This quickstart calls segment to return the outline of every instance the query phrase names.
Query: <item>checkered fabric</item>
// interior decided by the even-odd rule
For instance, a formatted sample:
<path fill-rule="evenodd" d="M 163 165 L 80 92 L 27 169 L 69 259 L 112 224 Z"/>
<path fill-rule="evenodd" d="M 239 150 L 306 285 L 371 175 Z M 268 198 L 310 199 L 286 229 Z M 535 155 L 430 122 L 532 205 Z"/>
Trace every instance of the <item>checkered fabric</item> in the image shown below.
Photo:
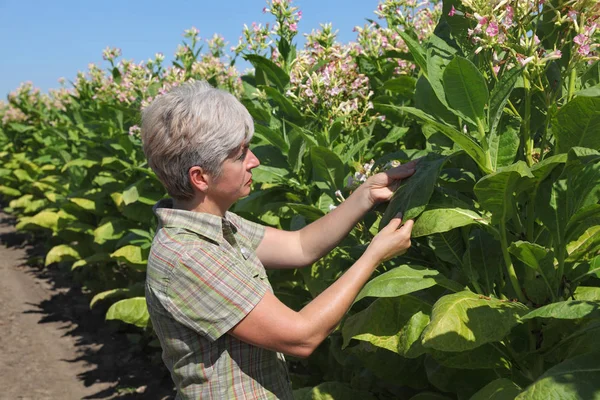
<path fill-rule="evenodd" d="M 283 355 L 242 342 L 227 333 L 255 307 L 267 291 L 272 291 L 264 268 L 254 252 L 264 235 L 264 227 L 229 212 L 223 218 L 209 214 L 172 209 L 172 200 L 162 200 L 153 208 L 160 222 L 152 246 L 147 266 L 146 295 L 149 313 L 163 350 L 162 356 L 178 389 L 178 399 L 293 399 L 291 385 Z"/>

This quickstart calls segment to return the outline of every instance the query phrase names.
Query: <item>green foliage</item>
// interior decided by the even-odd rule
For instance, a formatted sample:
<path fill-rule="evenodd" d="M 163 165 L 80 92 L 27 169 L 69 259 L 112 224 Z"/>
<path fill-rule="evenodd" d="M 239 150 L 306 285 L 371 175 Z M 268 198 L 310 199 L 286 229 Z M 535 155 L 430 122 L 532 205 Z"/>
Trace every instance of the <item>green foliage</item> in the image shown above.
<path fill-rule="evenodd" d="M 326 34 L 312 39 L 320 50 L 297 50 L 289 33 L 274 38 L 271 58 L 261 49 L 242 55 L 256 68 L 238 84 L 227 81 L 224 63 L 215 74 L 199 75 L 194 68 L 205 61 L 195 38 L 173 63 L 182 73 L 182 79 L 205 79 L 237 94 L 254 119 L 255 133 L 251 147 L 263 164 L 253 171 L 254 191 L 232 209 L 246 218 L 281 229 L 296 230 L 321 217 L 351 194 L 360 182 L 392 161 L 406 162 L 420 157 L 415 174 L 402 182 L 386 209 L 372 209 L 341 244 L 322 260 L 300 271 L 273 271 L 269 277 L 277 297 L 298 310 L 338 278 L 358 258 L 377 230 L 401 211 L 404 219 L 415 219 L 410 252 L 381 266 L 361 291 L 338 331 L 302 367 L 315 372 L 296 386 L 296 399 L 370 399 L 409 398 L 413 400 L 471 399 L 600 399 L 597 354 L 600 320 L 600 71 L 598 61 L 590 66 L 577 51 L 559 46 L 563 39 L 573 43 L 574 32 L 567 20 L 557 24 L 554 11 L 566 9 L 560 1 L 548 1 L 519 21 L 525 46 L 509 34 L 504 48 L 476 28 L 473 12 L 489 18 L 488 2 L 471 2 L 477 11 L 456 0 L 445 0 L 441 17 L 433 35 L 419 35 L 391 6 L 387 29 L 401 38 L 402 49 L 358 53 L 337 46 Z M 26 119 L 0 123 L 1 152 L 0 193 L 18 219 L 17 228 L 38 235 L 47 244 L 46 265 L 58 262 L 71 266 L 74 275 L 94 296 L 89 307 L 111 304 L 106 316 L 151 331 L 141 283 L 155 227 L 151 207 L 166 194 L 147 164 L 137 135 L 125 133 L 139 123 L 141 103 L 173 83 L 155 65 L 150 86 L 140 86 L 131 104 L 103 94 L 101 82 L 83 79 L 60 110 L 24 92 L 11 102 Z M 111 65 L 112 82 L 122 82 L 125 71 Z M 548 58 L 548 53 L 560 48 L 564 56 Z M 533 57 L 527 64 L 518 58 L 526 53 Z M 333 88 L 346 90 L 337 97 L 331 94 Z M 381 39 L 386 30 L 370 32 Z M 364 80 L 362 89 L 349 88 Z M 343 77 L 355 79 L 344 87 Z M 410 67 L 395 72 L 402 62 Z M 461 11 L 449 17 L 451 7 Z"/>

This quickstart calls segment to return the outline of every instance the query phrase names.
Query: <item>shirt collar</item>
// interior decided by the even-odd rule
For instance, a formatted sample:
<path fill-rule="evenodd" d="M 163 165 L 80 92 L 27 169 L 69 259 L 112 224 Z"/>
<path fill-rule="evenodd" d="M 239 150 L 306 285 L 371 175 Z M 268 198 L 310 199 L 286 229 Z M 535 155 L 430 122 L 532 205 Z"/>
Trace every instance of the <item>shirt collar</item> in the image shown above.
<path fill-rule="evenodd" d="M 220 243 L 224 240 L 223 233 L 224 225 L 228 225 L 235 234 L 237 231 L 237 227 L 227 219 L 230 212 L 226 213 L 224 218 L 211 214 L 200 212 L 183 210 L 173 208 L 173 199 L 162 199 L 154 205 L 153 210 L 158 219 L 159 227 L 185 229 L 215 242 Z"/>

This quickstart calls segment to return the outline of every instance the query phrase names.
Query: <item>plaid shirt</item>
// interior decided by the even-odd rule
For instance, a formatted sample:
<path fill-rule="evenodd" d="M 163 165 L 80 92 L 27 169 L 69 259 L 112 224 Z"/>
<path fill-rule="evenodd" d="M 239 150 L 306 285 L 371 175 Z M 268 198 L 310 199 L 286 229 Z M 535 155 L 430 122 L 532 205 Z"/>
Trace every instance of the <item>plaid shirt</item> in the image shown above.
<path fill-rule="evenodd" d="M 178 399 L 293 399 L 285 358 L 281 354 L 242 342 L 227 333 L 255 307 L 267 291 L 272 291 L 265 270 L 254 251 L 264 236 L 264 227 L 228 212 L 223 218 L 209 214 L 172 209 L 172 200 L 161 200 L 154 208 L 160 224 L 152 245 L 147 267 L 146 296 L 149 313 L 163 350 L 162 356 L 178 389 Z"/>

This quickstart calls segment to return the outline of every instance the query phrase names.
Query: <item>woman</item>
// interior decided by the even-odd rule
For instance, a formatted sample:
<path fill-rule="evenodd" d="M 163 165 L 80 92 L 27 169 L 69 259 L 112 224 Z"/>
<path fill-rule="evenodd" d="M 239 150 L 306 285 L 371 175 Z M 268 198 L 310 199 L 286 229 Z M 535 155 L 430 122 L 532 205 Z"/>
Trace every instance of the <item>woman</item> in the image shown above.
<path fill-rule="evenodd" d="M 152 323 L 163 347 L 163 358 L 177 387 L 179 399 L 293 399 L 283 353 L 306 358 L 335 328 L 379 263 L 404 252 L 410 246 L 411 220 L 401 225 L 400 217 L 393 219 L 372 241 L 361 258 L 333 284 L 298 312 L 290 309 L 274 296 L 264 268 L 298 268 L 310 265 L 334 248 L 369 209 L 378 203 L 389 200 L 399 181 L 413 174 L 415 164 L 411 163 L 372 176 L 343 203 L 327 215 L 298 231 L 288 232 L 250 222 L 228 211 L 234 202 L 250 193 L 252 171 L 260 162 L 248 147 L 253 134 L 253 122 L 245 107 L 230 94 L 212 87 L 204 81 L 181 86 L 158 98 L 143 111 L 142 122 L 143 147 L 150 166 L 164 185 L 172 199 L 160 201 L 154 208 L 159 222 L 147 266 L 146 296 Z"/>

